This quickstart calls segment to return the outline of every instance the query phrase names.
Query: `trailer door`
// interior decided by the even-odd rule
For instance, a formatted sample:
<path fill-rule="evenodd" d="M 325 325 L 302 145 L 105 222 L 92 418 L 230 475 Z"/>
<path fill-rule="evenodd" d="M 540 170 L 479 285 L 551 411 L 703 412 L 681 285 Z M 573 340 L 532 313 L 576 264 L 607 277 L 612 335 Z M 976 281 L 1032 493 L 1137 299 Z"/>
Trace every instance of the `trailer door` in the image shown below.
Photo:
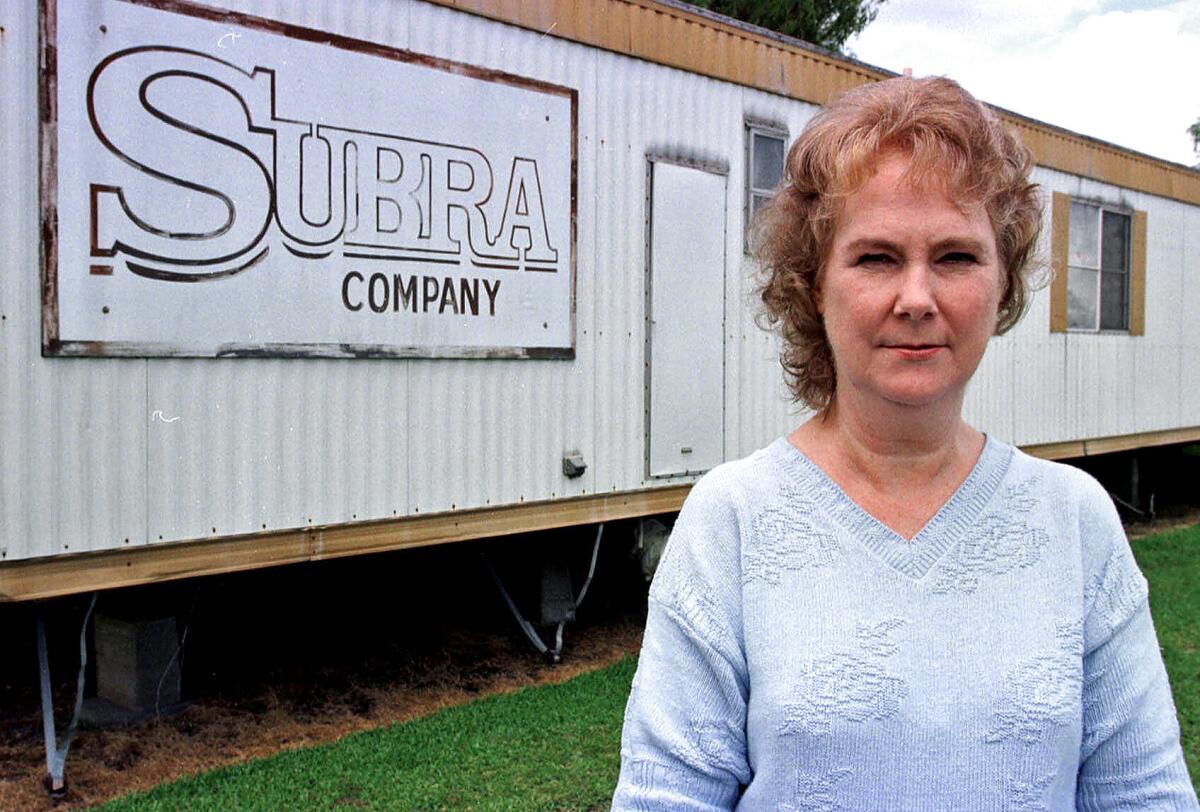
<path fill-rule="evenodd" d="M 647 474 L 653 478 L 706 471 L 723 460 L 725 218 L 726 176 L 711 171 L 655 160 L 650 162 L 647 283 L 646 376 Z"/>

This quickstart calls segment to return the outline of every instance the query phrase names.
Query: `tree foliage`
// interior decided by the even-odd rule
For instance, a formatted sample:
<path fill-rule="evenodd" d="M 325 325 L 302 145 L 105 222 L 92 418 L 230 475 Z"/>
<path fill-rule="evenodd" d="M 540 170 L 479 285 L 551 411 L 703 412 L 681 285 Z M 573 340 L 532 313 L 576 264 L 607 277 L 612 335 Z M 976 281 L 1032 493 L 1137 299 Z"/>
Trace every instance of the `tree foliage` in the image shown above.
<path fill-rule="evenodd" d="M 1200 157 L 1200 117 L 1193 124 L 1188 127 L 1187 131 L 1193 142 L 1193 149 L 1197 156 Z"/>
<path fill-rule="evenodd" d="M 846 40 L 864 29 L 876 16 L 883 0 L 692 0 L 695 5 L 836 51 L 841 50 Z"/>

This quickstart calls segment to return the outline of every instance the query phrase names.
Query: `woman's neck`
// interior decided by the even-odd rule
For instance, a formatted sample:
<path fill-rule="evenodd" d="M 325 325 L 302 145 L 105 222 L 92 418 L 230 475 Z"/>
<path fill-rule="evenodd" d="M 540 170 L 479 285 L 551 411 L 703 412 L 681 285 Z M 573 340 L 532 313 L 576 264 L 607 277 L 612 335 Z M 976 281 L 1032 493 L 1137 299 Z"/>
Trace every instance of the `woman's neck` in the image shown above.
<path fill-rule="evenodd" d="M 983 447 L 984 436 L 964 422 L 960 415 L 961 400 L 942 408 L 887 404 L 882 408 L 873 408 L 849 398 L 835 399 L 831 405 L 799 428 L 793 435 L 793 443 L 812 458 L 837 481 L 848 480 L 867 483 L 875 490 L 904 493 L 911 485 L 928 485 L 950 480 L 956 485 L 968 474 Z"/>

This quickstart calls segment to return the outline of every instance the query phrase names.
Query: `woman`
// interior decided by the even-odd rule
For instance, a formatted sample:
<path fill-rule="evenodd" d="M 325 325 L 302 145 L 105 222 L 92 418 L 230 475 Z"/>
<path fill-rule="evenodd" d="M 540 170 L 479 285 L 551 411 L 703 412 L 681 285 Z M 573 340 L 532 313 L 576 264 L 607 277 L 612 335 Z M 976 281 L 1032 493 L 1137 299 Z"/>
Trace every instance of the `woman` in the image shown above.
<path fill-rule="evenodd" d="M 927 810 L 1197 809 L 1179 743 L 1178 724 L 1148 608 L 1147 591 L 1111 502 L 1097 482 L 1073 468 L 1032 458 L 966 424 L 960 417 L 964 391 L 991 337 L 1012 327 L 1025 309 L 1029 261 L 1043 216 L 1028 154 L 988 110 L 951 80 L 899 78 L 853 90 L 817 115 L 788 153 L 786 180 L 760 224 L 765 315 L 782 329 L 784 366 L 794 396 L 816 413 L 807 423 L 749 458 L 718 467 L 696 484 L 681 513 L 652 587 L 645 640 L 624 723 L 621 776 L 613 804 L 616 809 Z"/>

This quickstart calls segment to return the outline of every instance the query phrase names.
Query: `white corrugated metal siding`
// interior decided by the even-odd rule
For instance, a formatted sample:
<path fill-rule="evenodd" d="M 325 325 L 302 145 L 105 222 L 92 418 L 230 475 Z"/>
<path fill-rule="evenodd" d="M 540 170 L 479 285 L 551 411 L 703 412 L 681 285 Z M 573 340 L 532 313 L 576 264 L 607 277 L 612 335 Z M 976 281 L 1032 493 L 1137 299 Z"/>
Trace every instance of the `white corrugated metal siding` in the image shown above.
<path fill-rule="evenodd" d="M 760 329 L 756 319 L 761 303 L 756 293 L 755 265 L 745 253 L 744 230 L 744 200 L 747 168 L 745 158 L 745 120 L 786 127 L 789 144 L 817 111 L 817 107 L 744 87 L 742 91 L 740 118 L 730 124 L 735 128 L 738 152 L 732 156 L 730 180 L 730 230 L 733 237 L 729 258 L 732 275 L 728 283 L 726 344 L 726 447 L 729 458 L 740 458 L 767 444 L 789 427 L 802 421 L 805 413 L 791 402 L 778 359 L 779 341 L 770 333 Z"/>
<path fill-rule="evenodd" d="M 593 256 L 587 248 L 595 243 L 590 224 L 595 181 L 588 145 L 595 140 L 594 55 L 584 47 L 430 5 L 411 5 L 409 47 L 415 51 L 578 89 L 577 121 L 578 177 L 576 268 L 576 361 L 413 361 L 409 394 L 412 511 L 448 511 L 457 507 L 519 502 L 589 493 L 596 489 L 592 394 L 592 340 Z M 589 469 L 578 480 L 563 477 L 561 463 L 564 452 L 581 450 Z"/>
<path fill-rule="evenodd" d="M 745 120 L 774 121 L 795 137 L 816 109 L 810 105 L 417 2 L 354 0 L 313 3 L 253 2 L 229 4 L 239 11 L 577 89 L 576 357 L 575 361 L 184 359 L 43 359 L 40 354 L 36 2 L 18 0 L 0 10 L 0 89 L 6 110 L 0 125 L 0 185 L 11 204 L 0 208 L 0 554 L 7 560 L 148 543 L 364 520 L 666 485 L 683 479 L 647 480 L 644 384 L 647 155 L 652 154 L 721 166 L 727 171 L 725 280 L 725 335 L 697 338 L 725 342 L 725 450 L 728 458 L 744 456 L 804 419 L 787 398 L 773 337 L 757 329 L 751 265 L 743 250 Z M 1003 439 L 1028 445 L 1200 424 L 1200 321 L 1184 314 L 1200 312 L 1200 209 L 1057 172 L 1037 170 L 1045 189 L 1116 200 L 1148 212 L 1146 336 L 1050 334 L 1047 293 L 1037 295 L 1025 322 L 992 346 L 968 392 L 967 417 Z M 567 451 L 582 451 L 588 472 L 569 481 L 560 470 Z"/>
<path fill-rule="evenodd" d="M 0 184 L 5 202 L 0 207 L 0 438 L 0 561 L 144 543 L 146 536 L 146 364 L 139 360 L 103 359 L 96 363 L 48 362 L 41 358 L 41 300 L 39 264 L 37 10 L 33 2 L 6 3 L 0 13 L 0 97 L 4 103 L 0 122 Z"/>
<path fill-rule="evenodd" d="M 1039 167 L 1034 175 L 1048 197 L 1055 190 L 1082 199 L 1104 201 L 1147 212 L 1146 304 L 1145 335 L 1070 333 L 1049 333 L 1049 297 L 1044 290 L 1036 296 L 1025 319 L 1008 336 L 994 341 L 970 386 L 965 410 L 968 420 L 1006 440 L 1023 445 L 1122 435 L 1198 425 L 1197 414 L 1185 380 L 1195 375 L 1194 351 L 1189 355 L 1187 347 L 1196 347 L 1196 331 L 1187 317 L 1189 297 L 1197 299 L 1197 254 L 1187 251 L 1188 229 L 1200 226 L 1200 209 L 1194 206 Z M 1047 211 L 1040 256 L 1048 263 L 1050 222 Z"/>
<path fill-rule="evenodd" d="M 1179 299 L 1176 305 L 1180 311 L 1181 352 L 1182 368 L 1179 391 L 1180 425 L 1200 425 L 1200 221 L 1192 210 L 1184 216 L 1179 236 L 1183 247 L 1179 269 Z"/>

